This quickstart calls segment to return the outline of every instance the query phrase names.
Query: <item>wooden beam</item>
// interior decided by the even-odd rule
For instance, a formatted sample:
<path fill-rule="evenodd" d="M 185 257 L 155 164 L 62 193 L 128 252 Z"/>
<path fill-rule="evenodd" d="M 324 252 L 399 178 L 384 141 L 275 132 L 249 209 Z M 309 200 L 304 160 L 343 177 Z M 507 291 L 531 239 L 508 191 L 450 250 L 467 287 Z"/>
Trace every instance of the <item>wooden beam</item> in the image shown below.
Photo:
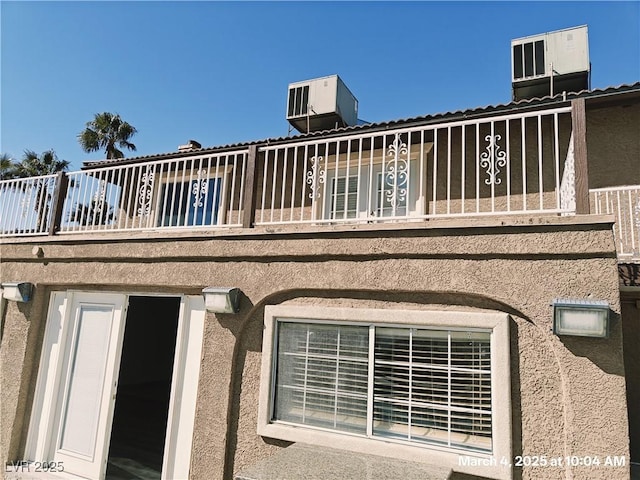
<path fill-rule="evenodd" d="M 67 174 L 64 172 L 59 172 L 56 181 L 56 185 L 51 202 L 52 206 L 51 216 L 51 220 L 49 228 L 49 235 L 54 235 L 59 231 L 62 221 L 62 216 L 64 208 L 64 203 L 68 187 L 69 180 Z"/>
<path fill-rule="evenodd" d="M 255 217 L 256 191 L 256 181 L 257 153 L 258 147 L 255 145 L 250 145 L 248 151 L 246 161 L 247 163 L 245 173 L 245 186 L 243 202 L 243 211 L 242 224 L 243 228 L 252 228 L 254 223 Z"/>
<path fill-rule="evenodd" d="M 571 101 L 572 108 L 571 112 L 573 133 L 574 149 L 575 183 L 576 209 L 576 214 L 590 214 L 589 193 L 588 168 L 586 133 L 586 115 L 585 102 L 584 98 L 579 98 Z"/>

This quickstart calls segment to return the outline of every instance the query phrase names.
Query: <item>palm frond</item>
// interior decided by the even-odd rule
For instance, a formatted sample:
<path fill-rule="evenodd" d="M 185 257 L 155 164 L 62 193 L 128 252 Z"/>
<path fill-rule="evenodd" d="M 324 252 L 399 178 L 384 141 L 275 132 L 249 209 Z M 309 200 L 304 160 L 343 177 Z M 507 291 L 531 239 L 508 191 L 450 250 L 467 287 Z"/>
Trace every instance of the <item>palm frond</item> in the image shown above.
<path fill-rule="evenodd" d="M 106 204 L 93 198 L 89 204 L 84 204 L 80 203 L 76 205 L 74 209 L 69 212 L 69 221 L 78 223 L 85 226 L 90 225 L 106 225 L 115 219 L 115 212 L 113 207 Z"/>
<path fill-rule="evenodd" d="M 53 150 L 46 151 L 39 155 L 35 152 L 31 150 L 25 150 L 21 162 L 15 162 L 11 170 L 12 178 L 21 178 L 34 177 L 54 174 L 63 171 L 67 171 L 70 164 L 68 161 L 59 159 Z"/>
<path fill-rule="evenodd" d="M 15 166 L 15 163 L 13 159 L 9 154 L 4 153 L 0 155 L 0 180 L 10 179 L 13 178 Z"/>
<path fill-rule="evenodd" d="M 116 145 L 134 151 L 136 150 L 136 146 L 128 140 L 137 133 L 136 129 L 125 121 L 117 114 L 113 114 L 109 112 L 103 112 L 94 115 L 94 119 L 86 123 L 86 129 L 78 135 L 79 142 L 84 151 L 88 153 L 93 151 L 104 150 L 107 159 L 118 158 L 124 158 L 124 153 L 116 147 Z"/>

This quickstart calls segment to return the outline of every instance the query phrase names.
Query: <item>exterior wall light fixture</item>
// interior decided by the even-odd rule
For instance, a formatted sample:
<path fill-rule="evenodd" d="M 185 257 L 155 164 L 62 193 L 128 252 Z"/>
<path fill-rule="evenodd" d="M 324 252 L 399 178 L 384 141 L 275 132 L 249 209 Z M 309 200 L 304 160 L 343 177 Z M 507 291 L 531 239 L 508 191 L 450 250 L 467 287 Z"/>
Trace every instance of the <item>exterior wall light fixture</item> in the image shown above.
<path fill-rule="evenodd" d="M 204 297 L 206 310 L 213 313 L 236 313 L 239 311 L 240 289 L 236 288 L 212 287 L 207 287 L 201 291 Z"/>
<path fill-rule="evenodd" d="M 555 335 L 578 336 L 582 336 L 598 338 L 608 338 L 609 334 L 609 305 L 607 301 L 584 299 L 558 299 L 553 300 L 553 332 Z"/>
<path fill-rule="evenodd" d="M 7 300 L 11 301 L 22 302 L 29 302 L 31 299 L 33 287 L 33 284 L 28 282 L 8 282 L 1 284 L 2 288 L 2 297 Z"/>

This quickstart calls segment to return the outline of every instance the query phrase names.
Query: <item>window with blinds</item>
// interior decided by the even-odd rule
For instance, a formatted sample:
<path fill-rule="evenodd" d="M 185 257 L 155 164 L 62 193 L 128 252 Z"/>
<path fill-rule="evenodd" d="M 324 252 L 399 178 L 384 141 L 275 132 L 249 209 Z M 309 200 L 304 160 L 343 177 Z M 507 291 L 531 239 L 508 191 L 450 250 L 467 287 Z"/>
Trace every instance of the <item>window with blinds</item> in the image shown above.
<path fill-rule="evenodd" d="M 357 193 L 358 187 L 358 175 L 348 177 L 344 176 L 334 177 L 332 182 L 331 203 L 331 218 L 336 219 L 355 218 L 357 215 L 358 207 L 357 203 L 358 197 Z"/>
<path fill-rule="evenodd" d="M 278 321 L 274 398 L 272 420 L 372 437 L 466 449 L 481 452 L 492 452 L 491 367 L 490 331 L 458 331 L 411 327 L 361 326 L 293 321 Z"/>
<path fill-rule="evenodd" d="M 334 177 L 331 184 L 331 219 L 341 219 L 356 218 L 358 215 L 358 189 L 360 185 L 367 185 L 366 174 L 359 177 L 357 175 L 349 176 L 342 176 Z M 376 191 L 372 200 L 373 205 L 372 214 L 374 210 L 377 217 L 401 216 L 407 216 L 407 195 L 394 195 L 394 183 L 384 181 L 384 176 L 380 171 L 376 175 Z M 367 192 L 361 192 L 360 195 L 365 196 Z M 396 201 L 395 208 L 392 202 Z"/>

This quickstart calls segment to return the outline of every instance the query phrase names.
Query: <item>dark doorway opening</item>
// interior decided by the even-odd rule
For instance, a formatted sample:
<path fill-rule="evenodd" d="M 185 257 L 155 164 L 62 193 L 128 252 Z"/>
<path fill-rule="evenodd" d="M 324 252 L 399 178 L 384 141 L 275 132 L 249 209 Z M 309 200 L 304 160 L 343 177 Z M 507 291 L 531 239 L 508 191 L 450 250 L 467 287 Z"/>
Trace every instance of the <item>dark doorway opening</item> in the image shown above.
<path fill-rule="evenodd" d="M 640 291 L 621 292 L 621 316 L 623 335 L 623 349 L 629 429 L 629 443 L 632 480 L 640 480 L 640 411 L 637 407 L 640 403 L 640 351 L 637 347 L 640 343 Z"/>
<path fill-rule="evenodd" d="M 108 459 L 106 478 L 110 480 L 159 479 L 161 475 L 169 405 L 180 301 L 177 297 L 130 296 L 124 336 Z"/>

